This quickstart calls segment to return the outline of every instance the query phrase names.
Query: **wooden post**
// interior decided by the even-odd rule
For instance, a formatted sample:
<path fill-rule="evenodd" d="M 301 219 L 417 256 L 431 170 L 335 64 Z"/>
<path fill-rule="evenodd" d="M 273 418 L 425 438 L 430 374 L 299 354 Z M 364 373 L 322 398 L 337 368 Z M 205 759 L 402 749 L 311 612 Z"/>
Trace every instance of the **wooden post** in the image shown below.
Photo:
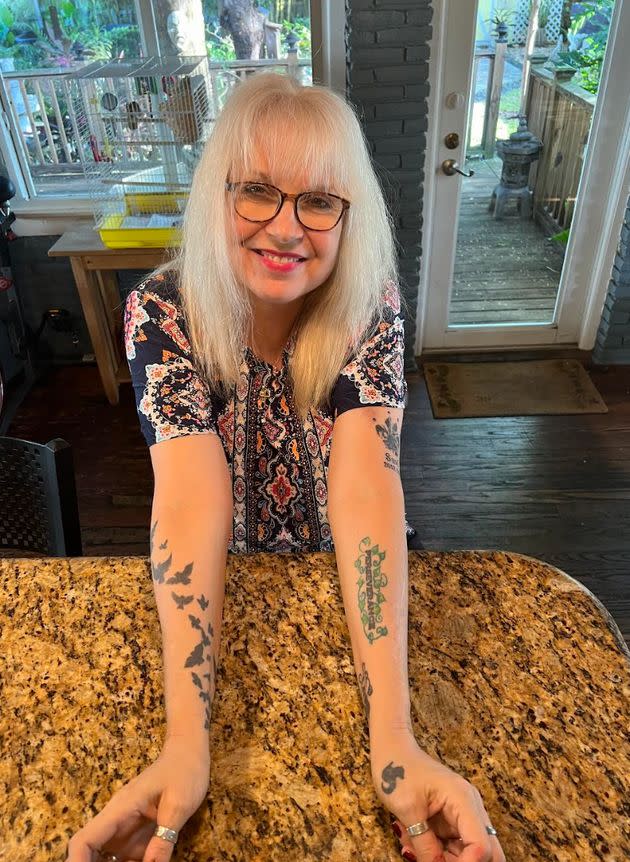
<path fill-rule="evenodd" d="M 265 21 L 264 30 L 265 57 L 269 59 L 278 59 L 280 56 L 280 48 L 281 24 Z"/>
<path fill-rule="evenodd" d="M 540 0 L 532 0 L 528 29 L 525 46 L 523 62 L 523 72 L 521 86 L 521 96 L 519 113 L 524 114 L 526 110 L 527 92 L 529 79 L 530 67 L 529 55 L 533 52 L 535 44 L 535 36 L 538 25 L 538 21 L 540 5 Z"/>
<path fill-rule="evenodd" d="M 287 70 L 288 74 L 295 78 L 298 83 L 302 84 L 302 69 L 298 62 L 298 54 L 297 49 L 287 51 Z"/>
<path fill-rule="evenodd" d="M 484 125 L 484 136 L 483 147 L 486 158 L 492 158 L 494 154 L 501 96 L 504 76 L 507 42 L 497 42 L 495 47 L 496 51 L 492 67 L 492 77 L 488 87 L 489 97 Z"/>

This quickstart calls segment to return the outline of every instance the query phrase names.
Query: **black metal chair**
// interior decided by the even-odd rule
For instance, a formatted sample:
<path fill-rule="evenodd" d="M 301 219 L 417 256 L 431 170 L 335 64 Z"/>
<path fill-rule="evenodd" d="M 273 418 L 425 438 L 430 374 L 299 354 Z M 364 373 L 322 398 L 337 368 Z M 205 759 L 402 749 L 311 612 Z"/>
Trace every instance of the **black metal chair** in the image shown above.
<path fill-rule="evenodd" d="M 65 440 L 56 438 L 44 445 L 9 437 L 0 437 L 0 557 L 4 548 L 38 552 L 48 556 L 82 556 L 82 549 L 72 450 Z"/>

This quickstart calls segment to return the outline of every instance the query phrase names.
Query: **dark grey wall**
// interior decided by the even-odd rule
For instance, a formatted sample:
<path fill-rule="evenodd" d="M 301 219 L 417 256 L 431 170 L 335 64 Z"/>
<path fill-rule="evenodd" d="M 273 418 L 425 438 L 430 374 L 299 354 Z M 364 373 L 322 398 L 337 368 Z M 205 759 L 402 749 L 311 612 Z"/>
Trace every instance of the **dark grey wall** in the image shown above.
<path fill-rule="evenodd" d="M 83 354 L 92 352 L 91 342 L 84 319 L 70 264 L 68 258 L 50 258 L 46 255 L 58 236 L 35 236 L 30 237 L 19 237 L 9 245 L 13 276 L 27 325 L 34 331 L 38 330 L 43 314 L 50 308 L 62 307 L 70 312 L 79 343 L 74 346 L 71 334 L 55 332 L 48 323 L 42 332 L 36 353 L 43 358 L 80 360 Z"/>
<path fill-rule="evenodd" d="M 93 349 L 85 321 L 70 264 L 67 258 L 48 258 L 48 250 L 59 237 L 52 235 L 29 237 L 20 237 L 9 245 L 13 277 L 20 299 L 25 320 L 32 331 L 37 331 L 44 313 L 50 308 L 64 308 L 70 312 L 71 320 L 77 340 L 75 345 L 72 333 L 57 332 L 47 322 L 38 341 L 37 355 L 44 359 L 67 360 L 81 360 L 84 354 L 92 353 Z M 142 276 L 142 271 L 123 271 L 119 276 L 121 300 Z"/>
<path fill-rule="evenodd" d="M 605 305 L 592 358 L 597 364 L 630 364 L 630 198 L 629 198 Z"/>
<path fill-rule="evenodd" d="M 422 247 L 422 211 L 429 87 L 428 80 L 429 41 L 431 37 L 432 6 L 429 0 L 346 0 L 347 17 L 347 98 L 358 108 L 381 181 L 397 227 L 401 288 L 409 304 L 406 320 L 405 369 L 415 370 L 414 346 L 416 326 L 415 313 L 417 305 Z"/>

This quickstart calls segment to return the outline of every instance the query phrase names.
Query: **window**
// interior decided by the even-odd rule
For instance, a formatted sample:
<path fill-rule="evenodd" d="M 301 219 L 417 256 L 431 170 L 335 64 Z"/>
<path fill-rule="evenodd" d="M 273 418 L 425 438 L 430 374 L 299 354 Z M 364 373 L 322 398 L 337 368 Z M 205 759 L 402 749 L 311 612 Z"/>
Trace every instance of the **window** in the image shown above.
<path fill-rule="evenodd" d="M 0 0 L 0 100 L 4 121 L 0 125 L 0 153 L 22 199 L 55 202 L 69 198 L 88 198 L 69 84 L 73 71 L 90 63 L 104 63 L 113 58 L 130 58 L 159 54 L 167 56 L 205 49 L 216 88 L 212 102 L 219 109 L 232 84 L 255 68 L 269 67 L 294 73 L 307 83 L 313 82 L 311 53 L 317 56 L 318 80 L 331 84 L 331 57 L 338 64 L 337 79 L 345 81 L 344 11 L 335 0 L 247 0 L 259 14 L 260 33 L 238 32 L 238 16 L 220 15 L 218 0 L 187 0 L 186 4 L 163 0 L 45 0 Z M 327 49 L 331 36 L 335 36 L 336 51 Z M 316 50 L 311 48 L 311 22 Z M 203 45 L 199 43 L 199 32 L 203 32 Z M 247 49 L 252 40 L 259 46 Z M 248 59 L 259 52 L 260 59 Z M 200 14 L 204 25 L 198 26 Z"/>

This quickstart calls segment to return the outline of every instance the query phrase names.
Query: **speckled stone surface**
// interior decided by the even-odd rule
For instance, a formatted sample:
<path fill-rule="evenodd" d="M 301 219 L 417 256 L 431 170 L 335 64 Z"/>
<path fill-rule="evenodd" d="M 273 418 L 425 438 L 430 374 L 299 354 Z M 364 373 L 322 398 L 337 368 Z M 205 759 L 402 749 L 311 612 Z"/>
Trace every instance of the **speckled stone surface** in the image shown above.
<path fill-rule="evenodd" d="M 414 728 L 419 744 L 478 785 L 509 862 L 626 862 L 630 857 L 630 744 L 627 738 L 630 660 L 614 623 L 590 593 L 558 570 L 530 558 L 501 552 L 409 553 L 409 660 Z M 173 859 L 200 862 L 264 862 L 310 860 L 385 862 L 400 859 L 399 845 L 371 785 L 367 736 L 333 554 L 229 556 L 218 684 L 212 719 L 210 788 L 205 802 L 183 829 Z M 146 558 L 0 559 L 0 859 L 10 862 L 52 862 L 65 859 L 67 839 L 109 800 L 112 794 L 159 755 L 165 729 L 159 623 Z"/>

